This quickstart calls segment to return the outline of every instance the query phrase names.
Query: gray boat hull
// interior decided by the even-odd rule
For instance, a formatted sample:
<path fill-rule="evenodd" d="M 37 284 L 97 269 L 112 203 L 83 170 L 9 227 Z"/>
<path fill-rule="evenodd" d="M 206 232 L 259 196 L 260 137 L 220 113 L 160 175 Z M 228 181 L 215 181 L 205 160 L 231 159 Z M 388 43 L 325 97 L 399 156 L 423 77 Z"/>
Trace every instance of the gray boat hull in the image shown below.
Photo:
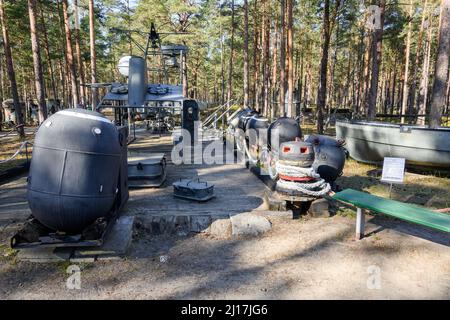
<path fill-rule="evenodd" d="M 346 121 L 336 121 L 336 135 L 337 139 L 343 139 L 347 142 L 345 147 L 349 152 L 350 156 L 354 159 L 362 162 L 378 164 L 382 163 L 384 157 L 396 157 L 405 158 L 407 165 L 442 168 L 450 169 L 450 128 L 444 128 L 432 129 L 422 126 L 389 124 L 389 123 L 372 122 L 354 121 L 350 122 Z"/>

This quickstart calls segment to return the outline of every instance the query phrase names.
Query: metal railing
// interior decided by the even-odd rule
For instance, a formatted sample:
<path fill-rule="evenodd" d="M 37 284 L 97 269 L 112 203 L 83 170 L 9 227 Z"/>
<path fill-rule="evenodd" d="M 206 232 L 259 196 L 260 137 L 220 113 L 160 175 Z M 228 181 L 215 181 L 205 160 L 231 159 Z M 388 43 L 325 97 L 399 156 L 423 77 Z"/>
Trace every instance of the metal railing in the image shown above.
<path fill-rule="evenodd" d="M 210 127 L 216 128 L 217 126 L 217 122 L 223 118 L 230 110 L 233 106 L 233 104 L 234 100 L 229 100 L 224 104 L 219 106 L 214 110 L 212 114 L 211 114 L 204 120 L 202 124 L 203 128 L 212 128 Z M 218 117 L 219 112 L 223 112 L 219 115 Z"/>

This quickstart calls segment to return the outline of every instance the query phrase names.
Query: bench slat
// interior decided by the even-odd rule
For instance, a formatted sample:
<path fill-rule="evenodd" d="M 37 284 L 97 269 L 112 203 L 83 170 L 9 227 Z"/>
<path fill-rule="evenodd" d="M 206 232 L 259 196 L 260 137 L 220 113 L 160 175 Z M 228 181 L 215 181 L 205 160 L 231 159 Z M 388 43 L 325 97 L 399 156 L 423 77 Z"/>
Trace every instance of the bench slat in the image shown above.
<path fill-rule="evenodd" d="M 372 195 L 367 193 L 351 189 L 347 189 L 337 193 L 331 198 L 345 202 L 360 208 L 367 209 L 375 213 L 380 213 L 404 220 L 412 222 L 450 233 L 450 215 L 443 213 L 436 212 L 413 205 Z"/>

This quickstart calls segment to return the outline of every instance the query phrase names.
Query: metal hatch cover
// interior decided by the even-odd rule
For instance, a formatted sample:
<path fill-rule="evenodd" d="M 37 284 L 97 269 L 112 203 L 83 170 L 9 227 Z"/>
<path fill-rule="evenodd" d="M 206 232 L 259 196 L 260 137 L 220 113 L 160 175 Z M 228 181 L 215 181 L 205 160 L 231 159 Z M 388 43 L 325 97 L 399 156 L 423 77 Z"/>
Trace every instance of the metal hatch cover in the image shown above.
<path fill-rule="evenodd" d="M 205 181 L 200 181 L 200 179 L 179 179 L 181 180 L 173 183 L 174 195 L 176 197 L 202 202 L 208 201 L 214 197 L 214 184 L 209 184 Z"/>
<path fill-rule="evenodd" d="M 163 184 L 166 179 L 166 159 L 164 153 L 130 153 L 128 159 L 128 182 L 130 188 L 159 187 Z"/>

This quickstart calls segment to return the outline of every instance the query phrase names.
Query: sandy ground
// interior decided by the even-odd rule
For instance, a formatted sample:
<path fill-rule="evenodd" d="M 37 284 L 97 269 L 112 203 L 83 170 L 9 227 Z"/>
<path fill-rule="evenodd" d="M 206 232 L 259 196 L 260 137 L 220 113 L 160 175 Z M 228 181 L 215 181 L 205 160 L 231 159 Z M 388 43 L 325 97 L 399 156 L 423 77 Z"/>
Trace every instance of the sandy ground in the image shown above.
<path fill-rule="evenodd" d="M 98 262 L 90 264 L 81 264 L 81 290 L 70 290 L 66 287 L 68 263 L 41 264 L 20 262 L 11 257 L 3 257 L 0 267 L 0 299 L 207 299 L 388 299 L 450 299 L 450 237 L 401 222 L 375 217 L 368 225 L 369 238 L 354 242 L 354 220 L 350 217 L 335 216 L 331 218 L 292 220 L 289 216 L 279 217 L 274 215 L 269 218 L 273 225 L 272 231 L 256 238 L 220 240 L 201 234 L 183 237 L 171 236 L 150 236 L 136 229 L 129 258 L 122 261 Z"/>

